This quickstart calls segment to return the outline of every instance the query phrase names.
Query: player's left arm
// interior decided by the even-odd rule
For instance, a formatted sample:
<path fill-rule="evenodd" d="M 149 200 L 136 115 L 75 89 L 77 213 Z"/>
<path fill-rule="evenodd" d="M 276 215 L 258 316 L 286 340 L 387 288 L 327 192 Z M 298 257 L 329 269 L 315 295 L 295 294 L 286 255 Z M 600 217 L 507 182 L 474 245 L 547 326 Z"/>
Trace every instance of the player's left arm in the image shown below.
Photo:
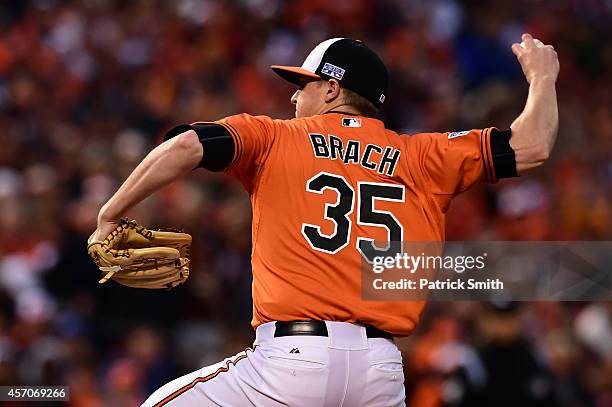
<path fill-rule="evenodd" d="M 177 128 L 180 133 L 159 145 L 151 151 L 133 171 L 117 191 L 100 210 L 97 221 L 97 229 L 93 241 L 102 240 L 118 226 L 119 220 L 127 211 L 153 193 L 177 179 L 185 175 L 198 166 L 202 160 L 204 152 L 203 146 L 194 130 L 186 128 Z"/>
<path fill-rule="evenodd" d="M 164 142 L 151 151 L 129 176 L 119 189 L 101 209 L 98 216 L 98 225 L 93 241 L 97 241 L 104 238 L 118 226 L 120 218 L 129 210 L 137 204 L 166 185 L 199 167 L 212 171 L 222 171 L 239 179 L 249 192 L 257 181 L 260 168 L 263 164 L 272 143 L 273 135 L 273 120 L 264 116 L 253 116 L 242 114 L 223 119 L 216 122 L 201 122 L 176 126 L 165 135 Z"/>
<path fill-rule="evenodd" d="M 511 125 L 512 135 L 510 139 L 510 145 L 514 151 L 517 171 L 519 175 L 541 165 L 548 159 L 556 139 L 558 128 L 558 111 L 555 85 L 559 70 L 559 62 L 555 51 L 551 45 L 539 46 L 530 34 L 524 34 L 522 38 L 524 47 L 518 44 L 513 44 L 512 51 L 517 56 L 529 85 L 529 92 L 524 110 L 514 121 Z"/>

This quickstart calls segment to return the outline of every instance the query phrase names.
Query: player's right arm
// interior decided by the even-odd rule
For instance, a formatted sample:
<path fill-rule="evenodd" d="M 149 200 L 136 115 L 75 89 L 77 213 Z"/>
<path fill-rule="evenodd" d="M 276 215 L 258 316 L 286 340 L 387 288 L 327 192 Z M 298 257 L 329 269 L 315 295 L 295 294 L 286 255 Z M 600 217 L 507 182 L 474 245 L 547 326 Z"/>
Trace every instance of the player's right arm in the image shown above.
<path fill-rule="evenodd" d="M 557 55 L 552 46 L 538 47 L 531 35 L 525 33 L 522 37 L 525 47 L 518 44 L 513 44 L 512 51 L 517 56 L 529 85 L 529 91 L 527 100 L 524 110 L 511 125 L 512 135 L 510 139 L 510 144 L 515 154 L 517 173 L 521 174 L 539 166 L 549 157 L 556 139 L 558 128 L 558 112 L 555 85 L 559 70 L 559 64 Z"/>

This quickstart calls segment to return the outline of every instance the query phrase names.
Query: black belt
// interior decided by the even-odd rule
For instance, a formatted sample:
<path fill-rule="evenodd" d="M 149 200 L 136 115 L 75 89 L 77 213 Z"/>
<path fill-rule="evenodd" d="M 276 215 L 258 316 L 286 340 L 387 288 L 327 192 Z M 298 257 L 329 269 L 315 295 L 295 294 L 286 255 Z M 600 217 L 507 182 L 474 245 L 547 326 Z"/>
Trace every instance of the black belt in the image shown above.
<path fill-rule="evenodd" d="M 282 321 L 275 322 L 275 330 L 274 337 L 297 336 L 301 335 L 314 336 L 328 336 L 328 331 L 324 321 L 312 320 L 305 321 L 296 321 L 280 322 Z M 391 339 L 394 337 L 389 333 L 369 325 L 365 326 L 367 338 L 382 338 Z"/>

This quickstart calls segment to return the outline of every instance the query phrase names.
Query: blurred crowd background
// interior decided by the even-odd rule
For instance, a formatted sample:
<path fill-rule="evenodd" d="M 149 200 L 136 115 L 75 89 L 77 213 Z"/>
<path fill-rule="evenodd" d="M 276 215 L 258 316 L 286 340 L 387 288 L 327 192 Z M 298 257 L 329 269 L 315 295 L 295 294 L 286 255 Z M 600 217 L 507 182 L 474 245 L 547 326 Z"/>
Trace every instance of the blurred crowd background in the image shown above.
<path fill-rule="evenodd" d="M 562 65 L 557 91 L 560 102 L 560 136 L 550 161 L 536 172 L 514 180 L 479 187 L 455 200 L 448 214 L 448 240 L 610 240 L 612 236 L 612 28 L 612 2 L 605 0 L 496 1 L 418 0 L 235 0 L 125 0 L 18 0 L 0 2 L 0 385 L 70 385 L 72 406 L 135 406 L 166 381 L 242 350 L 252 341 L 250 285 L 250 208 L 248 198 L 235 181 L 200 170 L 144 202 L 129 215 L 147 226 L 179 226 L 194 235 L 193 272 L 187 284 L 166 293 L 129 289 L 113 283 L 98 286 L 98 271 L 86 256 L 85 241 L 95 227 L 97 210 L 168 129 L 179 123 L 216 119 L 241 112 L 287 118 L 294 116 L 289 99 L 293 89 L 269 71 L 269 64 L 299 64 L 314 45 L 328 37 L 345 36 L 361 39 L 379 52 L 391 72 L 391 87 L 381 117 L 390 128 L 405 133 L 460 130 L 488 126 L 507 128 L 523 107 L 527 86 L 509 46 L 525 31 L 556 47 Z M 404 353 L 409 406 L 612 406 L 612 303 L 431 303 L 415 336 L 398 341 Z"/>

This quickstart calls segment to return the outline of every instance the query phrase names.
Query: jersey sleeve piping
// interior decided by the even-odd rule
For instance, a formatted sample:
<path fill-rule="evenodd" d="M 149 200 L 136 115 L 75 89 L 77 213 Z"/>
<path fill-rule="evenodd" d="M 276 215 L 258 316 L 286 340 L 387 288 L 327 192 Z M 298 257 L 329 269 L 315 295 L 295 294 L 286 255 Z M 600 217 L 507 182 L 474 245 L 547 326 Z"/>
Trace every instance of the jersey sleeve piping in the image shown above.
<path fill-rule="evenodd" d="M 230 170 L 233 167 L 239 162 L 242 155 L 243 149 L 243 144 L 241 139 L 236 129 L 228 123 L 223 123 L 218 123 L 228 130 L 232 136 L 236 147 L 235 149 L 234 156 L 231 162 L 225 170 L 226 171 Z"/>
<path fill-rule="evenodd" d="M 494 183 L 497 181 L 494 167 L 493 162 L 493 158 L 491 150 L 490 137 L 492 128 L 487 128 L 482 130 L 481 137 L 481 151 L 484 168 L 485 179 L 487 182 Z"/>

